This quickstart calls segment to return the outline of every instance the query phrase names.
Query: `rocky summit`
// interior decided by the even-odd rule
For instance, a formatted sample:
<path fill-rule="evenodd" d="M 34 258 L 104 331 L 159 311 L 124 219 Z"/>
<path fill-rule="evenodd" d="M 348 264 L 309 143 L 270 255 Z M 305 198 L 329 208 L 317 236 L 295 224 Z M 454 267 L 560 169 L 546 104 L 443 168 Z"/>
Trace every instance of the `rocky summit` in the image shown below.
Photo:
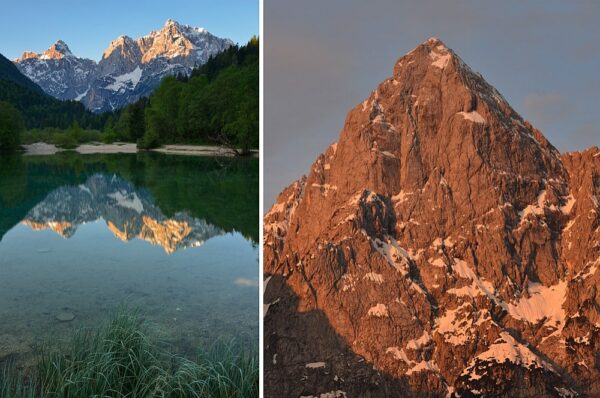
<path fill-rule="evenodd" d="M 157 87 L 163 77 L 178 74 L 188 75 L 193 67 L 205 63 L 209 58 L 235 44 L 230 40 L 217 37 L 202 28 L 188 26 L 169 19 L 161 29 L 134 40 L 127 36 L 121 36 L 110 43 L 99 62 L 74 56 L 65 42 L 59 40 L 43 53 L 26 52 L 14 62 L 21 72 L 43 88 L 45 92 L 61 100 L 79 100 L 89 109 L 95 112 L 112 111 L 149 94 Z"/>
<path fill-rule="evenodd" d="M 546 138 L 509 105 L 502 95 L 439 40 L 431 38 L 398 60 L 391 75 L 348 114 L 338 142 L 330 146 L 313 164 L 308 175 L 286 187 L 264 219 L 265 315 L 265 396 L 300 397 L 600 397 L 600 148 L 594 147 L 582 152 L 561 154 Z"/>

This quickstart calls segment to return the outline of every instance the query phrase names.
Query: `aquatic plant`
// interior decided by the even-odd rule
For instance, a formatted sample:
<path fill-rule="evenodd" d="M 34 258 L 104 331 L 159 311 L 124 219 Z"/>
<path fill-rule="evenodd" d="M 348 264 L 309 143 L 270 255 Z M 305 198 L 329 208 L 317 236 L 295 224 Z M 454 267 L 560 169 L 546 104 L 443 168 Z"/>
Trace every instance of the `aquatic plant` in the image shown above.
<path fill-rule="evenodd" d="M 226 343 L 218 340 L 211 348 L 200 350 L 198 356 L 192 360 L 172 353 L 166 343 L 159 338 L 159 334 L 138 312 L 122 310 L 113 316 L 107 324 L 97 329 L 80 329 L 64 347 L 43 350 L 36 366 L 26 372 L 20 372 L 9 366 L 0 375 L 0 396 L 4 398 L 21 398 L 40 397 L 44 398 L 73 397 L 172 397 L 247 398 L 258 397 L 258 381 L 259 377 L 258 356 L 256 347 L 248 351 L 234 342 Z"/>

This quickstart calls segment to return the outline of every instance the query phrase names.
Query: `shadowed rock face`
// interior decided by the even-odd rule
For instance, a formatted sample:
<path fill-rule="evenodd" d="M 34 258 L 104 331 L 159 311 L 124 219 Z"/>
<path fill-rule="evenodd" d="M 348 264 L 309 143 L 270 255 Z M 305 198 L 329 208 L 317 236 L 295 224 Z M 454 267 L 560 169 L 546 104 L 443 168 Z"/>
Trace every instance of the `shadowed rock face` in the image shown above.
<path fill-rule="evenodd" d="M 22 222 L 37 230 L 51 229 L 65 238 L 69 238 L 74 235 L 79 225 L 103 219 L 111 232 L 119 239 L 125 241 L 137 238 L 162 247 L 168 254 L 180 249 L 199 246 L 212 237 L 223 235 L 224 231 L 202 220 L 194 218 L 183 212 L 177 213 L 172 217 L 166 217 L 153 202 L 151 196 L 144 191 L 136 190 L 132 184 L 116 176 L 110 176 L 103 174 L 95 174 L 84 183 L 78 186 L 67 186 L 56 189 L 30 211 Z"/>
<path fill-rule="evenodd" d="M 413 393 L 451 394 L 507 397 L 600 395 L 599 347 L 600 307 L 597 291 L 600 284 L 600 149 L 561 155 L 538 131 L 515 112 L 505 99 L 438 39 L 432 38 L 398 60 L 392 76 L 381 83 L 366 100 L 349 112 L 338 142 L 330 146 L 314 163 L 308 175 L 285 189 L 265 218 L 265 273 L 282 276 L 298 298 L 297 312 L 318 309 L 351 350 L 383 374 L 406 381 Z M 265 330 L 276 335 L 286 332 L 267 318 Z M 304 383 L 300 376 L 279 383 Z"/>
<path fill-rule="evenodd" d="M 383 396 L 426 397 L 422 394 L 412 394 L 406 379 L 398 379 L 378 372 L 360 356 L 351 351 L 345 342 L 331 327 L 324 314 L 318 310 L 297 313 L 298 298 L 290 289 L 281 276 L 272 276 L 268 280 L 265 292 L 265 303 L 276 303 L 269 305 L 265 317 L 266 328 L 264 337 L 265 347 L 265 397 L 280 397 L 319 396 L 323 393 L 329 393 L 333 397 L 339 396 L 371 398 Z"/>

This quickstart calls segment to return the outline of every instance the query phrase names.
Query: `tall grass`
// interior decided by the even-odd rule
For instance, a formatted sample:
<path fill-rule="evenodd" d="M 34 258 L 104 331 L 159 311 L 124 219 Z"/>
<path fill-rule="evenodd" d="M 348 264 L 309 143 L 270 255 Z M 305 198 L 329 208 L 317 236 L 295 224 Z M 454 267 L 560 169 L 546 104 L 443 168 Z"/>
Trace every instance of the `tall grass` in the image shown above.
<path fill-rule="evenodd" d="M 41 398 L 38 393 L 40 389 L 31 381 L 27 379 L 21 371 L 17 371 L 13 369 L 5 368 L 0 373 L 0 397 L 5 398 Z"/>
<path fill-rule="evenodd" d="M 27 373 L 19 373 L 11 367 L 0 373 L 0 393 L 1 398 L 126 397 L 164 397 L 249 398 L 258 397 L 258 385 L 259 371 L 256 347 L 249 351 L 234 343 L 217 342 L 210 348 L 201 350 L 194 361 L 171 353 L 168 346 L 157 337 L 158 335 L 137 312 L 120 311 L 105 325 L 97 330 L 83 329 L 75 333 L 70 343 L 61 350 L 47 351 L 41 354 L 37 365 Z"/>

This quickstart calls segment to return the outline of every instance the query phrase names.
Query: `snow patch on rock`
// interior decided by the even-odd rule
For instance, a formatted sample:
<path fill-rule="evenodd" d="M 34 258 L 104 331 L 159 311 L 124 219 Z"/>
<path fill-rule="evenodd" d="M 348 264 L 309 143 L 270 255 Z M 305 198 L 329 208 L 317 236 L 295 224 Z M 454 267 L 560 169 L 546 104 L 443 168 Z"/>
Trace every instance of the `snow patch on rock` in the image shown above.
<path fill-rule="evenodd" d="M 454 263 L 452 266 L 453 271 L 462 278 L 473 280 L 471 287 L 464 289 L 465 288 L 457 289 L 449 289 L 457 295 L 463 295 L 467 294 L 473 297 L 480 295 L 485 295 L 492 300 L 496 302 L 499 301 L 495 295 L 495 289 L 492 283 L 484 280 L 475 274 L 475 273 L 464 260 L 454 258 Z"/>
<path fill-rule="evenodd" d="M 400 360 L 404 362 L 409 365 L 415 364 L 414 363 L 414 361 L 411 361 L 406 354 L 404 350 L 405 349 L 399 349 L 401 348 L 394 346 L 396 347 L 388 347 L 386 351 L 387 354 L 389 354 L 393 355 L 395 359 Z"/>
<path fill-rule="evenodd" d="M 385 242 L 377 238 L 373 239 L 373 246 L 381 255 L 385 257 L 389 264 L 391 265 L 402 275 L 408 274 L 409 260 L 410 256 L 406 250 L 402 248 L 394 238 L 387 236 Z"/>
<path fill-rule="evenodd" d="M 434 372 L 438 374 L 440 370 L 436 363 L 432 360 L 428 360 L 430 361 L 422 361 L 418 363 L 408 370 L 406 371 L 406 375 L 410 375 L 414 373 L 426 371 Z"/>
<path fill-rule="evenodd" d="M 446 310 L 443 316 L 442 316 L 436 320 L 436 331 L 444 336 L 445 341 L 455 345 L 463 345 L 466 341 L 465 329 L 472 325 L 472 320 L 467 319 L 466 325 L 463 318 L 458 316 L 461 309 L 465 307 L 466 304 L 453 310 Z"/>
<path fill-rule="evenodd" d="M 379 303 L 372 307 L 368 310 L 368 316 L 379 317 L 388 317 L 389 315 L 387 306 L 384 304 Z"/>
<path fill-rule="evenodd" d="M 412 339 L 407 342 L 406 347 L 408 349 L 412 350 L 416 350 L 420 348 L 428 345 L 431 341 L 431 335 L 426 331 L 424 331 L 422 335 L 417 339 Z"/>
<path fill-rule="evenodd" d="M 128 194 L 130 193 L 124 193 L 120 191 L 117 191 L 111 194 L 107 194 L 107 196 L 115 200 L 119 206 L 132 209 L 139 213 L 142 213 L 144 209 L 143 205 L 136 193 Z"/>
<path fill-rule="evenodd" d="M 451 59 L 451 55 L 447 48 L 442 45 L 438 45 L 429 53 L 429 57 L 430 57 L 432 61 L 431 65 L 438 68 L 443 69 L 447 66 Z"/>
<path fill-rule="evenodd" d="M 483 375 L 479 375 L 475 372 L 477 361 L 488 362 L 495 362 L 500 364 L 506 361 L 528 368 L 543 368 L 555 372 L 551 364 L 544 360 L 524 345 L 518 342 L 507 332 L 501 332 L 499 337 L 493 344 L 488 347 L 488 350 L 478 355 L 472 360 L 467 368 L 463 371 L 463 375 L 471 374 L 473 380 L 479 378 Z"/>
<path fill-rule="evenodd" d="M 475 123 L 484 124 L 486 123 L 486 120 L 476 111 L 472 111 L 470 112 L 459 112 L 456 114 L 463 116 L 464 119 L 471 121 Z"/>
<path fill-rule="evenodd" d="M 363 278 L 364 279 L 374 282 L 378 284 L 382 284 L 384 282 L 384 278 L 383 275 L 376 273 L 372 272 L 368 272 L 370 273 L 365 274 Z"/>
<path fill-rule="evenodd" d="M 137 65 L 136 69 L 131 72 L 118 76 L 114 77 L 114 82 L 106 86 L 104 88 L 113 91 L 118 91 L 124 88 L 133 90 L 139 82 L 142 76 L 142 69 Z"/>
<path fill-rule="evenodd" d="M 565 318 L 565 312 L 562 306 L 566 296 L 567 282 L 563 281 L 549 288 L 538 283 L 529 282 L 528 289 L 530 297 L 522 297 L 515 303 L 506 303 L 503 306 L 513 318 L 518 319 L 532 323 L 535 323 L 543 319 L 547 322 L 554 326 L 563 323 Z"/>

